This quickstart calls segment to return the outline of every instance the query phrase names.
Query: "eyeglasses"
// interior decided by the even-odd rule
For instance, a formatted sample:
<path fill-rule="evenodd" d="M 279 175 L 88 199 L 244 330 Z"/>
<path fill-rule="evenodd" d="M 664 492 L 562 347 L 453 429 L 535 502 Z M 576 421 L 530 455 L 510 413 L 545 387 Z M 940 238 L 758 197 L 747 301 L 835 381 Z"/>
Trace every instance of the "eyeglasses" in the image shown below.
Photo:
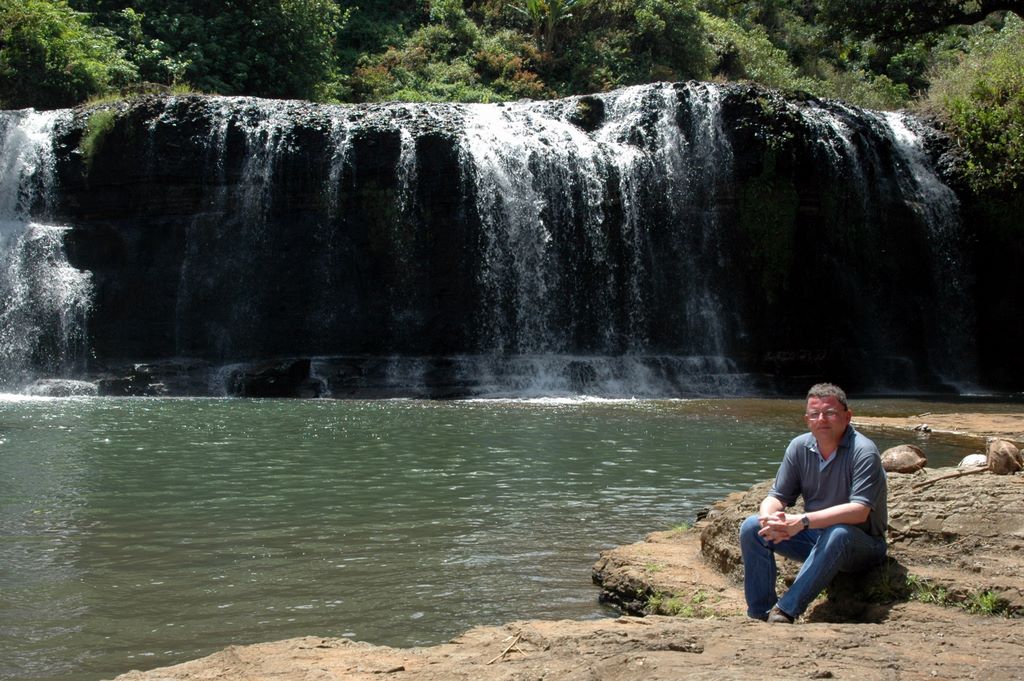
<path fill-rule="evenodd" d="M 832 409 L 828 409 L 823 411 L 816 411 L 808 412 L 804 415 L 810 420 L 815 421 L 822 417 L 823 417 L 827 420 L 832 420 L 838 417 L 839 411 Z"/>

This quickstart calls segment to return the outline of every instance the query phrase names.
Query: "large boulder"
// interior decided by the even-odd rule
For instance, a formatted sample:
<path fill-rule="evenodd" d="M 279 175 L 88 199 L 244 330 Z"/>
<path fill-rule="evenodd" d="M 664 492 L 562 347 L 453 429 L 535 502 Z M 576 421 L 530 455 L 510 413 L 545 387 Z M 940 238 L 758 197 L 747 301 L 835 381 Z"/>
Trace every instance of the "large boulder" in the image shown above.
<path fill-rule="evenodd" d="M 904 474 L 913 473 L 922 469 L 927 465 L 927 458 L 925 454 L 919 447 L 909 444 L 903 444 L 885 450 L 881 457 L 884 471 Z"/>
<path fill-rule="evenodd" d="M 239 365 L 232 370 L 226 380 L 226 387 L 228 394 L 241 397 L 276 398 L 291 397 L 309 398 L 319 397 L 321 393 L 320 382 L 310 374 L 311 362 L 307 357 L 280 361 L 270 361 L 252 364 Z"/>
<path fill-rule="evenodd" d="M 989 470 L 998 475 L 1008 475 L 1024 469 L 1024 460 L 1018 447 L 1009 441 L 997 438 L 988 441 L 987 456 Z"/>

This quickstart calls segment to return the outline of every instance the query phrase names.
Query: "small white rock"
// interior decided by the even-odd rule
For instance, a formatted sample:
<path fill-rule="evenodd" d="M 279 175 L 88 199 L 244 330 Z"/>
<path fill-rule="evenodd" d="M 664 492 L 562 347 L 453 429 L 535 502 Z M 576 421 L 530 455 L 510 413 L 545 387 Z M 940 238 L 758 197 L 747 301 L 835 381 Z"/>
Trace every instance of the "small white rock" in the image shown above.
<path fill-rule="evenodd" d="M 987 456 L 983 454 L 971 454 L 964 457 L 957 466 L 959 468 L 983 466 L 987 465 Z"/>

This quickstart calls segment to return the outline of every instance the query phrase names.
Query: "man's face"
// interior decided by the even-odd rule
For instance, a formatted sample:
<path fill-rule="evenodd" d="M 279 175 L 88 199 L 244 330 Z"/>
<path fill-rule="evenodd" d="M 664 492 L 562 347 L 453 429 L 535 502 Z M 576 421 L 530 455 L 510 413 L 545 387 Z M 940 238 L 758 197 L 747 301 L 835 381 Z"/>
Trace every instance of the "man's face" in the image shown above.
<path fill-rule="evenodd" d="M 820 440 L 837 441 L 843 434 L 852 417 L 852 412 L 847 409 L 834 397 L 821 398 L 811 397 L 807 402 L 805 417 L 809 430 Z"/>

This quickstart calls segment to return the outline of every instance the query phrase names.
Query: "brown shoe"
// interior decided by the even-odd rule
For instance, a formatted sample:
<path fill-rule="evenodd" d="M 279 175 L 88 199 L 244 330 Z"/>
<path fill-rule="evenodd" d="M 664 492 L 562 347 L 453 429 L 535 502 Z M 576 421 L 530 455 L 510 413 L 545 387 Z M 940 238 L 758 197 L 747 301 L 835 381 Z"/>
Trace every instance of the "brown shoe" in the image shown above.
<path fill-rule="evenodd" d="M 783 611 L 778 606 L 774 606 L 768 614 L 767 623 L 774 623 L 793 624 L 795 619 Z"/>

